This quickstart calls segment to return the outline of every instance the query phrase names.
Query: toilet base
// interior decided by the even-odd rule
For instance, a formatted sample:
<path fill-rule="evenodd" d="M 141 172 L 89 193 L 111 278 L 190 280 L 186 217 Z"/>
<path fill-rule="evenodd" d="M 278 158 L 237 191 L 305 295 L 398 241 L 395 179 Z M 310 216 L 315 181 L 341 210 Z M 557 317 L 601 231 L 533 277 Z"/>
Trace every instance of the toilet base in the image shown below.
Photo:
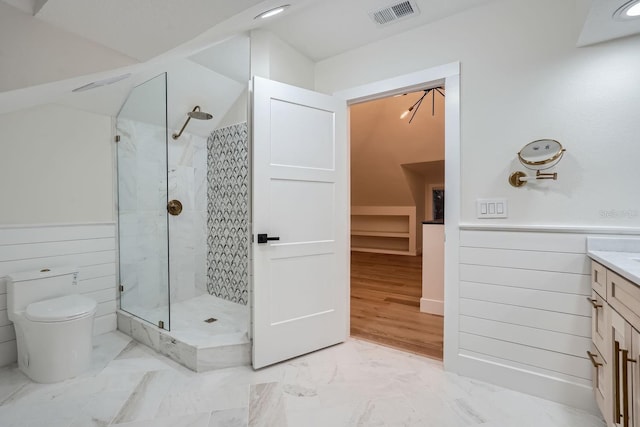
<path fill-rule="evenodd" d="M 28 320 L 21 316 L 14 320 L 18 353 L 18 368 L 32 380 L 39 383 L 53 383 L 74 377 L 88 370 L 91 364 L 93 319 L 95 311 L 89 315 L 69 321 L 61 322 L 35 322 Z"/>

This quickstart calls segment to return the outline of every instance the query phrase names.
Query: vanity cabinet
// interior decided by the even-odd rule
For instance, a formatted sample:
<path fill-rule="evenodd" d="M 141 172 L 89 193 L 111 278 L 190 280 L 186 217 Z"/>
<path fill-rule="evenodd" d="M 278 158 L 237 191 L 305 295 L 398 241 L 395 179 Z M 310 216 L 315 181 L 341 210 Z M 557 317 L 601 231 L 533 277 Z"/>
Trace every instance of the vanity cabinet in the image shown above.
<path fill-rule="evenodd" d="M 592 364 L 592 378 L 595 399 L 608 426 L 633 427 L 640 427 L 640 352 L 640 286 L 633 284 L 612 271 L 593 261 L 592 266 L 592 294 L 588 301 L 592 308 L 592 348 L 587 352 Z"/>

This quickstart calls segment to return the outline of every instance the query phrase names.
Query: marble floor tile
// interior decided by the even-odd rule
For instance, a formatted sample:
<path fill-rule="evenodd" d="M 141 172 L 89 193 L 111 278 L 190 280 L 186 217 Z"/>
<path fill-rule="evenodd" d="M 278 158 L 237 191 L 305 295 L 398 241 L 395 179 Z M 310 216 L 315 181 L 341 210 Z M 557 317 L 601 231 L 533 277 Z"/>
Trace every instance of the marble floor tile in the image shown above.
<path fill-rule="evenodd" d="M 112 424 L 110 425 L 121 427 L 210 427 L 211 414 L 207 412 L 203 413 L 188 415 L 174 416 L 142 421 L 138 421 L 116 424 Z"/>
<path fill-rule="evenodd" d="M 281 383 L 274 382 L 268 383 L 258 384 L 251 386 L 251 390 L 249 404 L 249 427 L 287 426 L 287 418 L 285 408 L 283 387 Z"/>
<path fill-rule="evenodd" d="M 91 370 L 76 378 L 53 384 L 35 384 L 20 372 L 16 365 L 0 368 L 0 426 L 5 427 L 90 427 L 94 426 L 153 427 L 320 427 L 385 426 L 447 427 L 605 427 L 601 419 L 583 411 L 443 371 L 441 363 L 399 351 L 352 339 L 343 344 L 256 371 L 247 365 L 202 373 L 193 372 L 118 332 L 96 337 Z"/>
<path fill-rule="evenodd" d="M 219 411 L 215 411 L 211 413 L 210 421 L 208 427 L 248 427 L 248 411 L 247 407 L 242 409 L 234 409 Z"/>

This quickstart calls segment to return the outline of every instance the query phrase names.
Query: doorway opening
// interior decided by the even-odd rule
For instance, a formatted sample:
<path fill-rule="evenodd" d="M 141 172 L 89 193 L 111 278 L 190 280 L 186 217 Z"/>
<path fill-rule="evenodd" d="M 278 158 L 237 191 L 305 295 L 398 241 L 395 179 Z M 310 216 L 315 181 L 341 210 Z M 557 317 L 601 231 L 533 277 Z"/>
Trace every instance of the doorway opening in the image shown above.
<path fill-rule="evenodd" d="M 432 84 L 409 92 L 375 98 L 350 105 L 351 241 L 350 332 L 353 336 L 437 359 L 443 359 L 444 311 L 445 120 L 445 86 Z"/>

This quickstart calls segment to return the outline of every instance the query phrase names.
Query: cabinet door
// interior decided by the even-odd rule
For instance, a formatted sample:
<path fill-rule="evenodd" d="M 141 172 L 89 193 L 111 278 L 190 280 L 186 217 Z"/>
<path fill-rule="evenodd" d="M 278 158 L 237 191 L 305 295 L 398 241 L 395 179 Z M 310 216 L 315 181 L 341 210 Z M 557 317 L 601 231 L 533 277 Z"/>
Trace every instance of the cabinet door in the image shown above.
<path fill-rule="evenodd" d="M 592 267 L 591 269 L 592 287 L 598 294 L 605 298 L 606 298 L 607 294 L 606 271 L 605 267 L 601 265 L 594 261 L 591 262 Z"/>
<path fill-rule="evenodd" d="M 631 366 L 632 378 L 632 409 L 634 417 L 633 427 L 640 427 L 640 352 L 640 333 L 636 330 L 632 328 L 632 350 L 629 356 Z"/>
<path fill-rule="evenodd" d="M 609 346 L 610 338 L 609 339 L 611 321 L 609 318 L 611 309 L 600 295 L 594 291 L 592 291 L 592 296 L 588 300 L 592 308 L 592 340 L 605 361 L 609 362 L 611 359 L 611 354 L 609 350 Z"/>
<path fill-rule="evenodd" d="M 612 392 L 611 384 L 612 384 L 610 364 L 603 358 L 599 350 L 592 344 L 591 349 L 587 353 L 592 363 L 592 380 L 594 396 L 601 413 L 602 413 L 607 425 L 611 425 L 611 400 Z"/>
<path fill-rule="evenodd" d="M 612 425 L 623 427 L 633 427 L 633 407 L 632 396 L 633 374 L 631 353 L 632 349 L 632 327 L 619 314 L 611 309 L 611 348 L 612 384 L 613 396 L 612 409 Z"/>

